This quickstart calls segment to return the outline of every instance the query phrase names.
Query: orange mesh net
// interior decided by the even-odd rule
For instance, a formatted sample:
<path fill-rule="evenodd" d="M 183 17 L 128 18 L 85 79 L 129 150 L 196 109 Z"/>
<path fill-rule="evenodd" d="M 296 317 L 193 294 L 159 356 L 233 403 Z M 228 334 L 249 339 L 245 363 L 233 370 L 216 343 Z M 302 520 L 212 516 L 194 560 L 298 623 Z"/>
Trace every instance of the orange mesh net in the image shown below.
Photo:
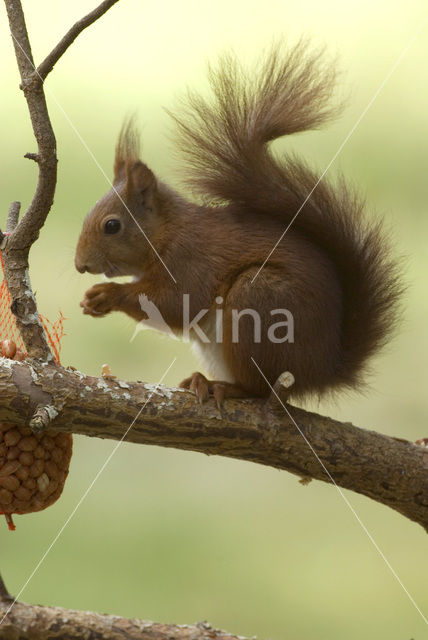
<path fill-rule="evenodd" d="M 72 435 L 63 433 L 56 433 L 50 429 L 36 434 L 28 427 L 18 427 L 12 424 L 0 422 L 0 514 L 4 515 L 10 531 L 16 529 L 11 514 L 22 514 L 42 510 L 58 499 L 61 494 L 68 471 L 72 450 Z M 10 308 L 12 300 L 5 280 L 3 259 L 0 250 L 0 356 L 22 361 L 26 356 L 25 347 L 16 324 L 15 318 Z M 41 315 L 39 317 L 56 361 L 60 363 L 61 340 L 63 336 L 63 316 L 61 312 L 58 319 L 54 324 Z"/>
<path fill-rule="evenodd" d="M 6 339 L 11 340 L 15 343 L 18 350 L 26 357 L 25 347 L 18 329 L 16 323 L 15 317 L 10 309 L 12 300 L 8 289 L 4 275 L 4 265 L 2 255 L 0 251 L 0 263 L 1 267 L 0 278 L 0 341 Z M 59 318 L 53 323 L 43 316 L 39 315 L 40 321 L 46 333 L 48 343 L 58 364 L 60 364 L 61 341 L 64 334 L 63 325 L 64 318 L 63 314 L 59 311 Z"/>

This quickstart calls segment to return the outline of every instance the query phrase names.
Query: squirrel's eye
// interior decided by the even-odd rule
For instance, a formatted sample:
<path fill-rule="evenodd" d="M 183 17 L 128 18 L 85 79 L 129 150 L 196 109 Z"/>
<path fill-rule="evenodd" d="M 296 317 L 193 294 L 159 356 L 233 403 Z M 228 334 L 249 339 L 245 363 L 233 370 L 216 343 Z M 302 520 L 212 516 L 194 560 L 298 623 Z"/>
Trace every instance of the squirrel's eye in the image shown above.
<path fill-rule="evenodd" d="M 105 223 L 104 228 L 104 233 L 109 234 L 115 234 L 119 232 L 121 228 L 121 223 L 119 220 L 115 219 L 110 219 Z"/>

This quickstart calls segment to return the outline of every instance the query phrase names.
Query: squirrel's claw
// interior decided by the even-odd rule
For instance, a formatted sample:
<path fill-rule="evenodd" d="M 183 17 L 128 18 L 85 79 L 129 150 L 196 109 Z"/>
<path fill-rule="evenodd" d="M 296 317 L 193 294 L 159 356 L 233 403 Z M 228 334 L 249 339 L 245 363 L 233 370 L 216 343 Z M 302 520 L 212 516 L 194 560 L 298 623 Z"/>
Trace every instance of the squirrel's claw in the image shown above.
<path fill-rule="evenodd" d="M 100 317 L 106 315 L 102 313 L 91 308 L 88 304 L 85 299 L 84 300 L 80 302 L 80 306 L 83 310 L 83 314 L 91 315 L 95 317 Z"/>
<path fill-rule="evenodd" d="M 205 376 L 198 372 L 195 372 L 188 378 L 182 381 L 179 386 L 182 388 L 187 389 L 191 392 L 195 394 L 197 400 L 201 405 L 208 400 L 210 396 L 209 389 L 209 382 Z"/>
<path fill-rule="evenodd" d="M 248 393 L 238 386 L 232 383 L 221 381 L 216 381 L 208 380 L 202 373 L 196 372 L 189 377 L 183 380 L 179 385 L 180 388 L 186 389 L 194 393 L 197 401 L 201 404 L 205 402 L 211 397 L 213 397 L 220 412 L 221 412 L 225 398 L 248 397 Z"/>
<path fill-rule="evenodd" d="M 94 317 L 104 317 L 106 314 L 97 311 L 89 308 L 84 305 L 85 304 L 80 303 L 80 305 L 83 309 L 83 314 L 90 315 Z"/>

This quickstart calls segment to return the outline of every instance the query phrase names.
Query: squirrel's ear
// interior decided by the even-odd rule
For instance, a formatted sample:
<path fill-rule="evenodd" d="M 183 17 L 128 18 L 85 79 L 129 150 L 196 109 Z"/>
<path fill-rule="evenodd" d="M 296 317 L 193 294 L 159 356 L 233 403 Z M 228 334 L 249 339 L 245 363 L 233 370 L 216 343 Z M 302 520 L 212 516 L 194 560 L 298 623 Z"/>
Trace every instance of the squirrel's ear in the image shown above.
<path fill-rule="evenodd" d="M 152 171 L 141 161 L 137 161 L 126 167 L 126 187 L 128 194 L 144 193 L 155 186 L 156 180 Z"/>
<path fill-rule="evenodd" d="M 131 117 L 125 120 L 119 135 L 115 150 L 114 167 L 114 183 L 118 183 L 127 178 L 128 169 L 134 164 L 139 161 L 140 153 L 140 143 L 138 131 L 135 124 L 135 119 Z"/>
<path fill-rule="evenodd" d="M 121 181 L 125 178 L 126 172 L 126 162 L 122 159 L 120 159 L 116 157 L 115 159 L 114 166 L 114 174 L 113 183 L 115 184 Z"/>

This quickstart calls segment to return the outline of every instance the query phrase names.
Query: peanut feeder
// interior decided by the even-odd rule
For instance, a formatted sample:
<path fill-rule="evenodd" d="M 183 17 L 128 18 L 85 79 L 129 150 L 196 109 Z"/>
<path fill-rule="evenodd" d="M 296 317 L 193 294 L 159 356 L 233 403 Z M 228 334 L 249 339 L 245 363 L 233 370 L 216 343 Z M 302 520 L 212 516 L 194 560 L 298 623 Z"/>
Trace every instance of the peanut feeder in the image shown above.
<path fill-rule="evenodd" d="M 12 519 L 12 514 L 22 514 L 42 510 L 57 500 L 62 492 L 68 472 L 72 449 L 72 435 L 47 430 L 41 433 L 33 433 L 29 427 L 19 427 L 6 423 L 0 423 L 0 514 L 4 514 L 10 530 L 14 530 L 15 526 Z M 22 361 L 26 356 L 22 342 L 14 324 L 14 320 L 10 310 L 10 298 L 4 280 L 0 286 L 0 328 L 14 337 L 19 347 L 14 340 L 6 339 L 0 342 L 0 356 Z M 58 322 L 52 325 L 45 319 L 40 317 L 58 362 L 60 343 L 62 332 L 62 315 Z"/>
<path fill-rule="evenodd" d="M 72 435 L 47 430 L 37 434 L 27 427 L 22 427 L 0 422 L 0 513 L 5 515 L 10 530 L 15 530 L 11 514 L 22 514 L 42 510 L 56 501 L 62 492 L 67 475 L 72 451 Z M 0 340 L 0 356 L 19 361 L 26 358 L 25 347 L 16 325 L 15 319 L 11 311 L 11 298 L 4 275 L 4 267 L 2 255 L 0 250 L 0 336 L 7 339 Z M 62 313 L 54 324 L 41 315 L 39 317 L 55 359 L 59 364 L 60 356 L 61 340 L 63 336 L 63 318 Z"/>

